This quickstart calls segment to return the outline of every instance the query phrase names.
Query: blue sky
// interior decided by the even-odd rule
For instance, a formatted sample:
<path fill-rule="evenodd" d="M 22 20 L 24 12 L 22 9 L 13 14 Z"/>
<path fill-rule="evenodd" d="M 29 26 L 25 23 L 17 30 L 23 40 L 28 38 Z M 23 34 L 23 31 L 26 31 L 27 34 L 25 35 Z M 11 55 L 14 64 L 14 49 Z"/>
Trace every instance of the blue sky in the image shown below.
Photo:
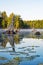
<path fill-rule="evenodd" d="M 21 18 L 27 20 L 39 19 L 43 19 L 43 0 L 0 0 L 0 11 L 6 11 L 8 15 L 12 12 L 14 12 L 14 14 L 21 15 Z"/>

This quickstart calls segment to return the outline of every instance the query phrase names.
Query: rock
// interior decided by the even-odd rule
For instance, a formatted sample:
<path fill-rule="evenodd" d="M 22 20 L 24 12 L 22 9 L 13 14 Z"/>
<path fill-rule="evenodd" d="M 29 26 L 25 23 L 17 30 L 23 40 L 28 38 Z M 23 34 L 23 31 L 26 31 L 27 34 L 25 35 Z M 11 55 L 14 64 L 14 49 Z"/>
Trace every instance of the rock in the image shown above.
<path fill-rule="evenodd" d="M 42 34 L 38 31 L 34 34 L 36 35 L 40 35 Z"/>

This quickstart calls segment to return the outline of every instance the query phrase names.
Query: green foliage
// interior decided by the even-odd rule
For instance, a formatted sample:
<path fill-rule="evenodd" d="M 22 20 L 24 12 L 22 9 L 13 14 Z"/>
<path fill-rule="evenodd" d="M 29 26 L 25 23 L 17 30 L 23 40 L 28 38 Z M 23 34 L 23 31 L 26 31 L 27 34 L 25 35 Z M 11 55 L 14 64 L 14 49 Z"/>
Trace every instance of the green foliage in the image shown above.
<path fill-rule="evenodd" d="M 35 29 L 40 28 L 40 29 L 43 28 L 43 20 L 34 20 L 32 21 L 25 21 L 27 25 L 28 23 L 28 26 L 30 26 L 30 28 L 37 28 Z"/>
<path fill-rule="evenodd" d="M 23 28 L 21 29 L 25 28 L 23 29 L 27 28 L 25 29 L 29 28 L 33 28 L 33 27 L 37 29 L 38 28 L 43 28 L 43 20 L 31 20 L 33 21 L 29 20 L 31 21 L 27 20 L 28 21 L 24 20 L 26 21 L 22 20 L 22 19 L 20 15 L 16 15 L 13 13 L 12 12 L 8 18 L 6 11 L 5 13 L 5 11 L 1 13 L 2 17 L 1 19 L 0 17 L 0 28 L 8 28 L 10 25 L 12 21 L 13 18 L 14 24 L 14 28 L 19 29 Z"/>
<path fill-rule="evenodd" d="M 3 28 L 7 28 L 7 23 L 8 19 L 7 21 L 8 17 L 5 11 L 3 12 L 2 13 L 2 18 L 3 18 L 2 22 L 2 26 Z"/>

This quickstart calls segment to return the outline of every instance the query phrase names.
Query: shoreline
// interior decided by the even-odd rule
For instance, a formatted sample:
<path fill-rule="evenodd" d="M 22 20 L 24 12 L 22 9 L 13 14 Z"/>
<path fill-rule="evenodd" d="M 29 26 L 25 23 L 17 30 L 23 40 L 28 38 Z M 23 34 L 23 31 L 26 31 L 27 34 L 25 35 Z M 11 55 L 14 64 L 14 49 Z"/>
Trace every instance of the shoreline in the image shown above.
<path fill-rule="evenodd" d="M 43 29 L 16 29 L 19 31 L 30 31 L 34 30 L 39 31 L 43 31 Z M 0 31 L 5 31 L 9 29 L 7 29 L 0 29 Z M 16 30 L 15 28 L 14 31 Z"/>
<path fill-rule="evenodd" d="M 22 34 L 26 33 L 30 33 L 41 32 L 39 33 L 43 34 L 43 29 L 34 29 L 36 30 L 30 29 L 18 29 L 18 32 L 17 33 L 21 34 L 22 32 Z M 0 33 L 6 32 L 8 29 L 0 29 Z M 14 33 L 16 30 L 17 29 L 14 29 Z"/>

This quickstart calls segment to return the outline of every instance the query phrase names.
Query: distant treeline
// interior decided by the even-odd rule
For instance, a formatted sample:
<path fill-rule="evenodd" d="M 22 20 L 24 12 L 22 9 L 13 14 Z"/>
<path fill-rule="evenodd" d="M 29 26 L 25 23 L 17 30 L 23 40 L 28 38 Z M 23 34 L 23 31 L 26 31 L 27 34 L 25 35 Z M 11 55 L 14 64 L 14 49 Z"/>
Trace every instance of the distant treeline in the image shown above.
<path fill-rule="evenodd" d="M 23 29 L 29 28 L 29 29 L 34 27 L 35 28 L 43 28 L 43 20 L 32 20 L 34 21 L 30 20 L 31 21 L 27 20 L 27 21 L 22 19 L 20 15 L 16 15 L 13 13 L 10 14 L 9 17 L 8 17 L 6 12 L 4 11 L 0 13 L 0 28 L 8 28 L 10 25 L 12 21 L 13 18 L 14 20 L 14 28 L 19 29 L 23 28 L 21 29 L 25 28 Z"/>

